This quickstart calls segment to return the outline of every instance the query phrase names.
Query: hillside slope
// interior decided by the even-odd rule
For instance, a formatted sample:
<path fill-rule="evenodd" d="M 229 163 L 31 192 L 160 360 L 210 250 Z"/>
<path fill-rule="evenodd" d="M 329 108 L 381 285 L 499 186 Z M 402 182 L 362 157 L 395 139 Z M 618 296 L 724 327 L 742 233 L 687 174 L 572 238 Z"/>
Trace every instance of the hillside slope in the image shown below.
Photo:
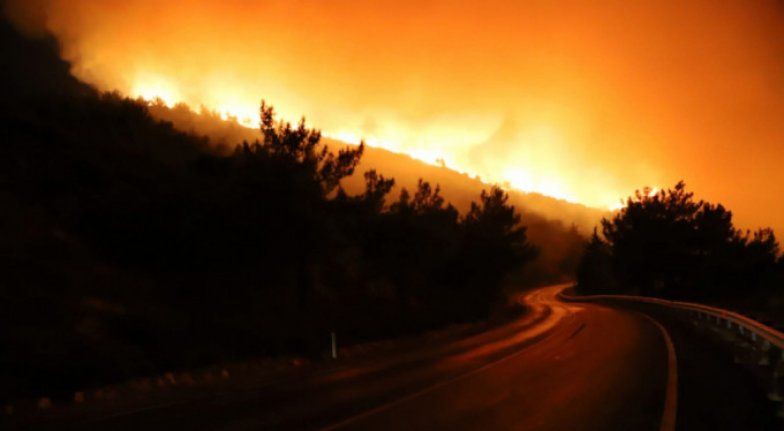
<path fill-rule="evenodd" d="M 538 194 L 508 189 L 510 201 L 521 214 L 523 223 L 527 228 L 528 239 L 539 249 L 539 257 L 525 269 L 518 280 L 514 280 L 511 284 L 517 286 L 529 286 L 566 281 L 572 279 L 585 244 L 585 239 L 606 213 L 600 210 Z M 402 187 L 415 191 L 419 178 L 440 187 L 442 196 L 464 214 L 470 207 L 471 201 L 477 201 L 482 190 L 490 187 L 478 179 L 444 167 L 431 165 L 405 155 L 378 148 L 366 147 L 365 152 L 354 174 L 343 180 L 342 185 L 351 196 L 364 192 L 364 172 L 374 169 L 386 178 L 394 178 L 396 184 L 388 197 L 388 201 L 396 200 Z M 178 105 L 171 108 L 160 102 L 150 104 L 149 111 L 154 117 L 172 124 L 180 130 L 208 137 L 215 151 L 229 153 L 242 141 L 254 141 L 261 138 L 259 131 L 241 126 L 235 121 L 225 121 L 220 115 L 204 110 L 198 114 L 185 105 Z M 325 138 L 322 140 L 334 150 L 351 144 Z"/>
<path fill-rule="evenodd" d="M 365 153 L 354 175 L 343 182 L 343 186 L 349 194 L 357 194 L 364 191 L 364 172 L 374 169 L 388 178 L 395 178 L 396 185 L 391 194 L 394 199 L 397 195 L 401 186 L 411 190 L 416 188 L 417 181 L 421 178 L 431 183 L 440 185 L 443 196 L 462 212 L 467 210 L 483 189 L 488 188 L 488 184 L 478 179 L 445 167 L 431 165 L 406 155 L 379 148 L 366 147 Z M 219 115 L 203 110 L 198 114 L 183 104 L 171 108 L 159 103 L 150 105 L 150 112 L 159 119 L 171 122 L 177 129 L 208 136 L 220 151 L 229 151 L 237 144 L 243 141 L 253 141 L 260 138 L 260 134 L 257 130 L 244 127 L 232 121 L 223 120 Z M 588 235 L 607 212 L 601 210 L 539 194 L 509 189 L 510 201 L 522 212 L 524 219 L 531 218 L 530 222 L 537 222 L 541 219 L 560 222 L 565 226 L 575 226 L 581 234 Z M 355 144 L 324 138 L 323 141 L 333 149 Z"/>

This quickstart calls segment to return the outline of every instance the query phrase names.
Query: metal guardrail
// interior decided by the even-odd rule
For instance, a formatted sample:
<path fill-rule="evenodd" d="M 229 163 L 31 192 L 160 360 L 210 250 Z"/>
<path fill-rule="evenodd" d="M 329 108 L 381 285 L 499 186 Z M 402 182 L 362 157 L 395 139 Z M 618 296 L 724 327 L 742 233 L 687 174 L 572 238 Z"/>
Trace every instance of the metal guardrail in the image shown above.
<path fill-rule="evenodd" d="M 770 390 L 767 397 L 773 401 L 782 403 L 778 412 L 779 417 L 784 418 L 784 333 L 753 319 L 736 312 L 701 304 L 628 295 L 604 295 L 574 296 L 566 294 L 562 291 L 559 295 L 559 299 L 568 302 L 619 302 L 651 304 L 662 307 L 671 311 L 679 312 L 682 316 L 695 322 L 707 324 L 717 330 L 739 336 L 745 343 L 738 342 L 739 348 L 751 354 L 758 366 L 762 366 L 767 379 L 770 379 Z"/>
<path fill-rule="evenodd" d="M 726 326 L 726 329 L 737 329 L 740 334 L 754 341 L 766 342 L 784 352 L 784 333 L 739 313 L 715 307 L 693 303 L 660 299 L 656 298 L 627 295 L 603 295 L 575 296 L 567 295 L 562 292 L 559 296 L 562 300 L 573 302 L 583 302 L 607 300 L 637 302 L 654 304 L 669 308 L 691 312 L 695 317 L 709 321 L 714 321 L 718 325 Z"/>

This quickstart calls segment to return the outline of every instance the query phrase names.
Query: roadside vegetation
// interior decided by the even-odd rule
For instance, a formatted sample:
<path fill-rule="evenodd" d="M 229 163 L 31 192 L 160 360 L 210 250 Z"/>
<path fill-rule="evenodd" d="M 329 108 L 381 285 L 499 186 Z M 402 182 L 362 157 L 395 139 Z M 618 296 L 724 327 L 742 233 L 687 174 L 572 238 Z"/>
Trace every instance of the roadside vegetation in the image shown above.
<path fill-rule="evenodd" d="M 414 333 L 454 323 L 482 320 L 504 303 L 503 286 L 537 256 L 537 248 L 529 243 L 524 222 L 504 191 L 494 186 L 482 192 L 462 215 L 442 197 L 440 187 L 420 178 L 416 188 L 390 193 L 395 181 L 372 169 L 364 173 L 364 190 L 347 194 L 340 181 L 353 173 L 365 149 L 361 145 L 334 150 L 324 143 L 318 130 L 277 120 L 272 106 L 261 104 L 259 140 L 215 146 L 208 137 L 182 132 L 152 117 L 145 102 L 97 92 L 71 79 L 67 65 L 57 59 L 55 44 L 26 40 L 3 26 L 2 50 L 9 63 L 1 73 L 0 127 L 4 136 L 0 151 L 0 266 L 0 401 L 42 395 L 71 396 L 74 391 L 140 376 L 257 356 L 293 354 L 317 357 L 328 351 L 330 332 L 338 332 L 342 344 Z"/>
<path fill-rule="evenodd" d="M 584 293 L 626 293 L 700 302 L 719 305 L 732 309 L 748 312 L 769 323 L 782 324 L 784 312 L 784 257 L 780 256 L 779 244 L 772 229 L 765 228 L 754 231 L 741 231 L 734 226 L 731 212 L 722 205 L 695 199 L 682 181 L 672 188 L 654 193 L 647 189 L 638 191 L 626 200 L 625 207 L 613 216 L 602 220 L 600 232 L 595 231 L 587 247 L 578 271 L 579 290 Z"/>
<path fill-rule="evenodd" d="M 569 281 L 573 280 L 577 265 L 582 254 L 586 239 L 597 222 L 606 212 L 538 194 L 506 189 L 509 196 L 507 203 L 514 206 L 525 222 L 528 241 L 540 251 L 537 258 L 529 263 L 510 285 L 516 288 L 526 288 Z M 365 147 L 354 173 L 342 179 L 340 185 L 348 195 L 364 194 L 366 183 L 365 173 L 374 170 L 395 181 L 388 194 L 389 199 L 396 199 L 403 188 L 413 191 L 419 187 L 418 180 L 424 178 L 432 185 L 440 185 L 440 196 L 464 214 L 471 210 L 471 205 L 488 186 L 477 178 L 440 166 L 429 165 L 405 155 L 374 147 Z M 167 105 L 161 100 L 145 101 L 149 113 L 155 118 L 172 123 L 175 129 L 208 137 L 213 152 L 229 155 L 238 142 L 264 140 L 260 129 L 243 127 L 233 118 L 224 119 L 221 115 L 203 107 L 197 111 L 184 104 Z M 321 143 L 337 148 L 348 145 L 323 136 Z"/>

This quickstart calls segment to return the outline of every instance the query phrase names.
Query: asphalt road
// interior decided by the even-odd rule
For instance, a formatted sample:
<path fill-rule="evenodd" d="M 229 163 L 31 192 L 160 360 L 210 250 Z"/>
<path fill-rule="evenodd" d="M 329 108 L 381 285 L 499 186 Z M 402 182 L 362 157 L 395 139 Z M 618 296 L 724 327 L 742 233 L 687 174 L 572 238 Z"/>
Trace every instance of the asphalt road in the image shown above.
<path fill-rule="evenodd" d="M 333 429 L 396 429 L 601 430 L 659 430 L 663 419 L 668 375 L 668 351 L 663 335 L 655 324 L 638 314 L 591 305 L 565 305 L 553 299 L 558 287 L 537 291 L 527 300 L 553 309 L 560 319 L 550 333 L 540 341 L 497 360 L 488 362 L 472 372 L 393 404 L 343 422 Z"/>
<path fill-rule="evenodd" d="M 701 364 L 715 357 L 708 339 L 697 347 L 690 344 L 698 335 L 664 318 L 653 319 L 642 312 L 589 303 L 563 303 L 556 298 L 563 286 L 541 288 L 521 298 L 532 311 L 514 322 L 462 340 L 429 343 L 382 355 L 356 360 L 340 360 L 327 367 L 305 367 L 258 384 L 196 389 L 188 396 L 107 411 L 85 409 L 37 423 L 35 428 L 136 430 L 141 429 L 247 430 L 270 429 L 389 430 L 478 429 L 487 430 L 669 430 L 677 423 L 679 429 L 700 429 L 701 415 L 712 414 L 712 429 L 732 429 L 721 425 L 743 426 L 747 429 L 773 429 L 769 423 L 759 421 L 758 395 L 751 381 L 742 377 L 705 384 L 699 380 L 738 369 L 734 364 L 720 362 L 704 368 Z M 732 410 L 714 411 L 717 398 L 751 408 L 736 422 L 723 421 L 722 415 L 732 416 Z M 686 391 L 678 382 L 679 375 L 686 377 Z M 719 391 L 735 391 L 729 398 Z"/>

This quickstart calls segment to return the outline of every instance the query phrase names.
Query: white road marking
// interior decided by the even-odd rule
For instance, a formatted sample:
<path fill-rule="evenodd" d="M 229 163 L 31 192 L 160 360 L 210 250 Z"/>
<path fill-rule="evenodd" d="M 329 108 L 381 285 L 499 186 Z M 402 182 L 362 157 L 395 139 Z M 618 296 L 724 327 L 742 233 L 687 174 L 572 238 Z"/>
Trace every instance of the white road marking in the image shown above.
<path fill-rule="evenodd" d="M 655 325 L 660 331 L 664 339 L 668 352 L 667 381 L 666 385 L 664 406 L 660 428 L 660 431 L 674 431 L 676 426 L 677 408 L 678 375 L 677 366 L 677 360 L 674 345 L 668 332 L 660 323 L 648 315 L 643 313 L 638 313 Z"/>
<path fill-rule="evenodd" d="M 521 348 L 520 350 L 477 368 L 447 380 L 439 382 L 403 397 L 393 400 L 381 405 L 320 429 L 322 431 L 333 431 L 345 427 L 409 401 L 420 397 L 443 387 L 460 381 L 528 352 L 529 348 Z M 534 339 L 538 337 L 544 338 L 551 334 L 559 325 L 553 325 L 545 331 L 531 335 L 529 339 Z M 559 320 L 564 319 L 561 316 Z M 569 316 L 574 317 L 571 313 Z"/>

